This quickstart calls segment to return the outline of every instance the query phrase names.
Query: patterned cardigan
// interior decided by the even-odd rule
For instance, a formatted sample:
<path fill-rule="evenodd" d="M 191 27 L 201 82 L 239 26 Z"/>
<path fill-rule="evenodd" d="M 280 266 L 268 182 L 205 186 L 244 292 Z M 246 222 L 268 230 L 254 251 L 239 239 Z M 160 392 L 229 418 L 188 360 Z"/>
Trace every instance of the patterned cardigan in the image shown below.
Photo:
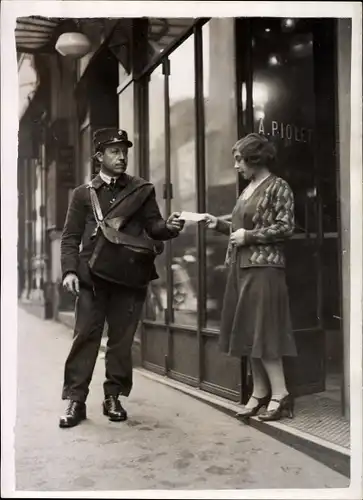
<path fill-rule="evenodd" d="M 288 183 L 281 178 L 272 175 L 258 187 L 249 200 L 244 201 L 248 203 L 259 191 L 259 195 L 255 201 L 256 209 L 252 219 L 253 229 L 245 229 L 245 239 L 244 244 L 236 248 L 229 243 L 228 246 L 225 264 L 229 265 L 236 259 L 241 267 L 285 267 L 284 242 L 287 238 L 291 237 L 294 231 L 294 198 L 293 193 Z M 216 230 L 227 235 L 240 227 L 232 227 L 232 223 L 218 219 Z M 238 210 L 238 202 L 235 209 Z"/>

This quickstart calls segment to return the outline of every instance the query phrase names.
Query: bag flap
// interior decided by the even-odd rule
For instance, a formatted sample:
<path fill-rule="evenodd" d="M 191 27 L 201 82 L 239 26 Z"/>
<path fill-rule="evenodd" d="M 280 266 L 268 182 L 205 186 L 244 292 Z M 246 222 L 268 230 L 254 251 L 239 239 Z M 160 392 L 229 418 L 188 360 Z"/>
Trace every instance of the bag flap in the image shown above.
<path fill-rule="evenodd" d="M 138 237 L 132 236 L 108 226 L 103 222 L 100 227 L 105 238 L 110 242 L 114 244 L 121 244 L 134 247 L 141 249 L 148 250 L 154 252 L 153 244 L 152 240 L 145 238 L 143 235 Z"/>

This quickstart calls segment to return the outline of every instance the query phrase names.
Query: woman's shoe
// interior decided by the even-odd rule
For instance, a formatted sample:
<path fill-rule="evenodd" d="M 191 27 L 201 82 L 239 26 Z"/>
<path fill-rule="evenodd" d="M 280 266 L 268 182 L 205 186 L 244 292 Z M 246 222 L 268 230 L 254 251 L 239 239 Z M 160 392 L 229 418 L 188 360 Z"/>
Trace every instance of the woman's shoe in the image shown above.
<path fill-rule="evenodd" d="M 292 396 L 288 394 L 280 400 L 274 399 L 270 400 L 279 403 L 278 407 L 272 410 L 267 410 L 257 417 L 262 421 L 274 421 L 279 420 L 284 417 L 293 418 L 294 414 L 294 400 Z"/>
<path fill-rule="evenodd" d="M 254 396 L 250 397 L 257 401 L 257 405 L 255 407 L 251 408 L 244 408 L 236 414 L 237 419 L 238 418 L 246 418 L 251 417 L 257 415 L 258 412 L 262 407 L 267 406 L 270 400 L 270 396 L 269 395 L 262 398 L 258 398 Z"/>

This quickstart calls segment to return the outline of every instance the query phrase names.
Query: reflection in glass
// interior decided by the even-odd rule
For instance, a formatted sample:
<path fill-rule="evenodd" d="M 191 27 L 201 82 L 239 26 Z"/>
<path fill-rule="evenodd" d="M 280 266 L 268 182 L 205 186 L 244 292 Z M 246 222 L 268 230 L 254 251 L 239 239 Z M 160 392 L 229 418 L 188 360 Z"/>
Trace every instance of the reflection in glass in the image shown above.
<path fill-rule="evenodd" d="M 158 66 L 152 74 L 149 83 L 149 152 L 150 180 L 155 186 L 156 197 L 158 204 L 163 216 L 165 216 L 165 204 L 163 198 L 163 185 L 165 181 L 165 135 L 164 112 L 164 75 L 163 77 L 161 66 Z M 164 322 L 165 317 L 164 312 L 167 307 L 166 278 L 166 258 L 164 252 L 156 258 L 155 264 L 159 279 L 151 282 L 148 291 L 148 298 L 146 302 L 146 318 L 151 320 Z"/>
<path fill-rule="evenodd" d="M 196 179 L 195 108 L 194 97 L 195 93 L 194 64 L 194 36 L 191 36 L 177 49 L 170 55 L 170 77 L 169 81 L 170 113 L 171 182 L 173 186 L 172 211 L 197 211 Z M 197 270 L 196 247 L 196 224 L 187 222 L 183 231 L 178 238 L 172 241 L 173 303 L 174 322 L 178 324 L 191 325 L 195 326 L 197 322 Z"/>
<path fill-rule="evenodd" d="M 236 176 L 233 168 L 232 147 L 237 139 L 237 118 L 234 45 L 234 20 L 225 18 L 215 18 L 202 27 L 203 39 L 203 61 L 206 156 L 206 196 L 207 212 L 225 219 L 229 219 L 236 200 Z M 227 271 L 224 265 L 225 256 L 228 242 L 228 237 L 211 230 L 206 231 L 206 276 L 207 280 L 206 317 L 207 327 L 218 329 L 226 280 Z"/>
<path fill-rule="evenodd" d="M 131 141 L 134 142 L 133 136 L 134 124 L 134 112 L 133 108 L 134 96 L 133 98 L 134 89 L 133 84 L 131 84 L 123 90 L 119 96 L 119 127 L 127 131 Z M 130 148 L 128 151 L 128 173 L 131 175 L 135 175 L 134 152 L 134 148 Z"/>
<path fill-rule="evenodd" d="M 294 328 L 308 328 L 314 326 L 317 320 L 316 274 L 315 247 L 310 241 L 316 241 L 318 219 L 316 209 L 316 172 L 314 158 L 314 134 L 315 110 L 313 41 L 312 26 L 297 19 L 274 20 L 274 19 L 253 19 L 253 35 L 255 41 L 252 54 L 253 74 L 253 97 L 254 131 L 270 137 L 277 147 L 277 163 L 274 169 L 275 173 L 288 181 L 293 190 L 295 198 L 295 208 L 296 236 L 287 245 L 287 274 L 290 287 L 290 297 Z M 242 106 L 245 106 L 245 89 L 242 87 Z"/>
<path fill-rule="evenodd" d="M 189 28 L 195 23 L 195 18 L 149 18 L 148 31 L 149 50 L 148 57 L 149 63 L 162 53 Z"/>
<path fill-rule="evenodd" d="M 81 130 L 80 135 L 80 152 L 81 174 L 81 182 L 86 183 L 90 181 L 92 177 L 98 173 L 99 169 L 99 161 L 93 161 L 91 151 L 92 151 L 91 142 L 91 129 L 90 124 Z"/>
<path fill-rule="evenodd" d="M 314 222 L 312 198 L 307 195 L 316 186 L 313 148 L 315 112 L 314 81 L 311 26 L 301 27 L 298 19 L 285 19 L 281 21 L 267 19 L 254 20 L 253 77 L 253 94 L 254 130 L 272 138 L 278 149 L 278 173 L 290 183 L 295 193 L 296 203 L 295 211 L 297 232 L 304 233 L 316 232 L 316 227 L 312 226 Z M 245 88 L 242 88 L 242 105 L 245 105 Z"/>

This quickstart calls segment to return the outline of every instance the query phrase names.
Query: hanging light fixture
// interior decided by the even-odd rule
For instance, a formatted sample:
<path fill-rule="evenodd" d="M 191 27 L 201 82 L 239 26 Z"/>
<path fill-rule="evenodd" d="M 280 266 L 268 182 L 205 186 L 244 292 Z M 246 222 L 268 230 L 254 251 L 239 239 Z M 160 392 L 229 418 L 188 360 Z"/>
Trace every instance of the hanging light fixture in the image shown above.
<path fill-rule="evenodd" d="M 280 56 L 281 55 L 275 54 L 271 54 L 268 60 L 268 64 L 271 66 L 279 66 L 282 64 L 282 60 Z"/>
<path fill-rule="evenodd" d="M 91 51 L 91 42 L 87 36 L 81 32 L 77 24 L 74 21 L 65 32 L 64 30 L 60 35 L 55 45 L 55 49 L 63 56 L 68 56 L 74 58 L 80 58 L 84 56 Z"/>
<path fill-rule="evenodd" d="M 283 32 L 290 32 L 294 30 L 296 26 L 296 19 L 288 18 L 281 20 L 281 27 Z"/>

